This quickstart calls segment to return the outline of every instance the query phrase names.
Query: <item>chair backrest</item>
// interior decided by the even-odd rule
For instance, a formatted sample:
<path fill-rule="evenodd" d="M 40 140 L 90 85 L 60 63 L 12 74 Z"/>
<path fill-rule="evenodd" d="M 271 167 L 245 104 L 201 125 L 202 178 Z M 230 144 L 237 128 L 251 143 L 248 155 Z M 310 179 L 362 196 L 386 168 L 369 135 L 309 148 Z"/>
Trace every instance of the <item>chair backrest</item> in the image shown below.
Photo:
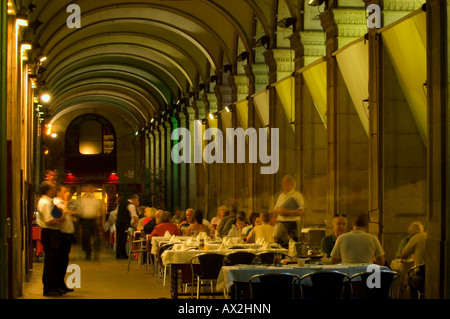
<path fill-rule="evenodd" d="M 258 263 L 262 264 L 267 265 L 273 264 L 274 256 L 275 256 L 275 252 L 271 251 L 269 252 L 263 252 L 256 254 L 255 261 L 254 263 Z M 279 253 L 282 257 L 282 259 L 291 259 L 293 258 L 289 255 L 285 253 Z"/>
<path fill-rule="evenodd" d="M 224 262 L 225 255 L 216 253 L 203 253 L 205 254 L 200 254 L 193 257 L 190 261 L 192 272 L 201 279 L 206 280 L 213 280 L 218 278 L 219 274 Z M 196 258 L 200 264 L 200 272 L 196 272 L 194 263 Z"/>
<path fill-rule="evenodd" d="M 347 274 L 337 271 L 333 271 L 318 271 L 311 273 L 305 275 L 301 277 L 301 284 L 303 285 L 306 279 L 309 278 L 312 284 L 311 294 L 311 298 L 318 299 L 343 299 L 344 292 L 344 288 L 346 283 L 350 283 L 350 278 Z"/>
<path fill-rule="evenodd" d="M 160 246 L 157 253 L 157 259 L 160 263 L 161 261 L 161 256 L 166 250 L 171 249 L 174 245 L 174 243 L 168 243 Z"/>
<path fill-rule="evenodd" d="M 368 280 L 370 276 L 377 276 L 372 272 L 365 272 L 356 274 L 351 277 L 352 285 L 356 282 L 356 278 L 360 277 L 364 293 L 364 297 L 368 299 L 387 299 L 391 297 L 392 288 L 393 282 L 400 276 L 396 272 L 383 270 L 377 273 L 380 275 L 380 287 L 369 285 Z"/>
<path fill-rule="evenodd" d="M 297 299 L 301 298 L 301 293 L 300 278 L 298 275 L 289 273 L 270 273 L 266 274 L 260 274 L 252 276 L 249 281 L 250 291 L 250 299 L 265 299 L 276 300 Z"/>
<path fill-rule="evenodd" d="M 226 255 L 225 264 L 227 265 L 248 264 L 252 264 L 255 258 L 255 254 L 251 252 L 243 251 L 236 251 L 238 252 L 233 252 L 229 253 Z"/>
<path fill-rule="evenodd" d="M 421 293 L 424 293 L 425 287 L 425 264 L 422 264 L 414 266 L 408 270 L 408 278 L 410 286 L 416 289 Z"/>

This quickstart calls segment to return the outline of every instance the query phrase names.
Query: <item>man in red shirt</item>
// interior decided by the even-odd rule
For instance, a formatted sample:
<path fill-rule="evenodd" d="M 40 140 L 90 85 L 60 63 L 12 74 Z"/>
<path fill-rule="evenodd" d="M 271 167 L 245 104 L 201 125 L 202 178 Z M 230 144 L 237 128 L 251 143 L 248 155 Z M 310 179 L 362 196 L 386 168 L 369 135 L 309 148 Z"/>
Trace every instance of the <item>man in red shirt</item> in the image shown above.
<path fill-rule="evenodd" d="M 172 215 L 168 212 L 166 211 L 162 211 L 160 215 L 156 225 L 151 233 L 148 238 L 148 241 L 151 242 L 152 237 L 155 236 L 164 236 L 167 230 L 171 235 L 176 235 L 181 236 L 181 232 L 178 227 L 174 224 L 170 222 L 171 216 Z"/>

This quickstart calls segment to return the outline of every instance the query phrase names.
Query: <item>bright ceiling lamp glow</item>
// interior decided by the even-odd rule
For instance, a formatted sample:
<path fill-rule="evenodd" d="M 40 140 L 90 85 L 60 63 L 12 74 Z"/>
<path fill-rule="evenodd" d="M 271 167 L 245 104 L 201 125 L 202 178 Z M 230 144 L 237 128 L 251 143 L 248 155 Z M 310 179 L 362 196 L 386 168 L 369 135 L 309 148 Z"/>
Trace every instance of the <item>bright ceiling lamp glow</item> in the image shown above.
<path fill-rule="evenodd" d="M 44 94 L 40 96 L 40 98 L 42 102 L 47 103 L 49 102 L 51 98 L 49 94 Z"/>

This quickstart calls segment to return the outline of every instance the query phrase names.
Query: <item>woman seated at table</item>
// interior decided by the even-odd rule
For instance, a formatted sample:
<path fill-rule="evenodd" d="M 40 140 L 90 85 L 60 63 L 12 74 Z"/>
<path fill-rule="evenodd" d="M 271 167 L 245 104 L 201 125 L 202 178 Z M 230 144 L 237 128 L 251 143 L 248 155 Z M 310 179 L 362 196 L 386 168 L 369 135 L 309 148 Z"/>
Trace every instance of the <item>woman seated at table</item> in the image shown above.
<path fill-rule="evenodd" d="M 211 231 L 215 231 L 218 230 L 219 225 L 223 219 L 223 218 L 229 214 L 227 206 L 222 205 L 222 206 L 219 207 L 218 210 L 217 216 L 213 217 L 210 224 L 211 226 Z"/>
<path fill-rule="evenodd" d="M 189 226 L 186 231 L 186 235 L 189 236 L 193 234 L 199 234 L 200 232 L 204 232 L 208 235 L 210 234 L 210 230 L 209 227 L 204 224 L 203 223 L 203 212 L 200 210 L 196 210 L 194 214 L 194 223 Z"/>
<path fill-rule="evenodd" d="M 144 217 L 138 220 L 137 231 L 145 231 L 143 230 L 146 224 L 155 218 L 156 209 L 153 207 L 145 207 L 144 210 Z"/>

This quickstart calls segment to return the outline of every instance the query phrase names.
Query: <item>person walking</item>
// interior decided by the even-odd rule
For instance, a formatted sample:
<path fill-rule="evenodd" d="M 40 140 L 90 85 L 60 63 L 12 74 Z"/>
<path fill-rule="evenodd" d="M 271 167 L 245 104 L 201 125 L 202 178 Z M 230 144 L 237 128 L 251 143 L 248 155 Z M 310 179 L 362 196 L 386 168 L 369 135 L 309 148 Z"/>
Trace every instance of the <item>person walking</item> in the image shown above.
<path fill-rule="evenodd" d="M 101 201 L 94 194 L 95 189 L 92 185 L 88 185 L 86 189 L 86 194 L 81 197 L 80 204 L 80 212 L 79 212 L 82 229 L 82 248 L 86 255 L 86 260 L 90 260 L 92 257 L 92 252 L 94 249 L 94 256 L 97 261 L 99 257 L 100 247 L 100 240 L 98 232 L 98 222 L 101 216 L 102 220 L 102 228 L 104 227 L 105 221 L 105 210 L 103 209 Z"/>

